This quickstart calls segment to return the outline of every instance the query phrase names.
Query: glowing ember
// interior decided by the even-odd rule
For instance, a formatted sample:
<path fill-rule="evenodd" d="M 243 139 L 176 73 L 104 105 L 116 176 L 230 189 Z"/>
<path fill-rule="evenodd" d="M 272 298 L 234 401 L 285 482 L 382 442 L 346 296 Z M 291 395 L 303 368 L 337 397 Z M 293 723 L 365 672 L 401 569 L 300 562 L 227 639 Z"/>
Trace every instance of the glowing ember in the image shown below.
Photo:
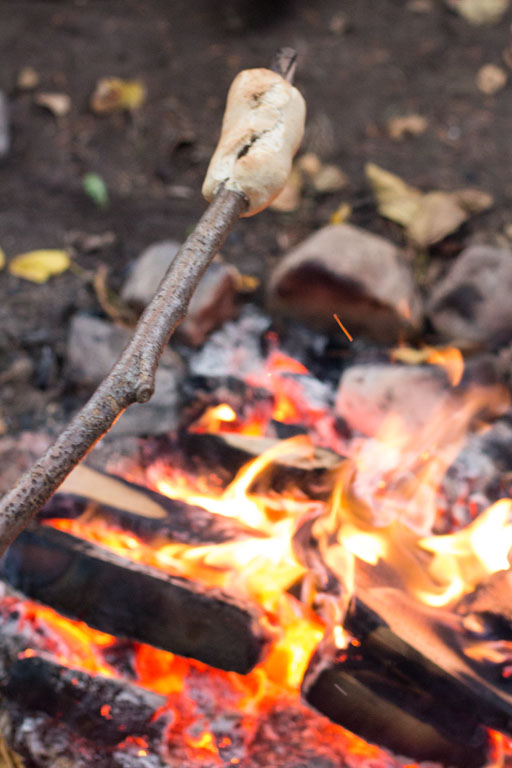
<path fill-rule="evenodd" d="M 476 389 L 456 405 L 443 399 L 434 418 L 419 434 L 411 435 L 397 417 L 391 417 L 374 439 L 353 439 L 350 458 L 340 466 L 335 489 L 329 503 L 301 498 L 298 493 L 257 495 L 250 490 L 269 464 L 287 455 L 309 457 L 315 448 L 309 438 L 299 437 L 283 442 L 246 466 L 226 489 L 205 488 L 207 478 L 188 480 L 187 476 L 157 463 L 146 472 L 148 485 L 161 493 L 200 506 L 214 514 L 238 520 L 250 529 L 244 538 L 219 544 L 194 546 L 164 540 L 152 546 L 92 513 L 80 519 L 52 520 L 52 525 L 138 562 L 212 586 L 221 587 L 259 602 L 274 639 L 265 660 L 247 676 L 223 672 L 148 646 L 134 644 L 134 664 L 137 683 L 167 697 L 166 713 L 172 715 L 167 736 L 184 735 L 188 758 L 212 765 L 239 764 L 235 737 L 216 732 L 200 713 L 198 691 L 207 690 L 218 708 L 229 707 L 241 713 L 241 739 L 250 740 L 257 732 L 258 717 L 296 701 L 312 654 L 327 637 L 341 650 L 359 644 L 343 629 L 346 607 L 356 587 L 358 561 L 376 569 L 384 561 L 411 595 L 429 606 L 446 606 L 473 589 L 485 576 L 508 567 L 512 543 L 512 500 L 499 501 L 462 531 L 446 536 L 431 535 L 436 517 L 436 493 L 441 479 L 488 394 Z M 283 423 L 301 423 L 329 443 L 333 419 L 329 413 L 309 407 L 297 378 L 309 374 L 304 366 L 273 348 L 263 375 L 275 398 L 271 414 L 250 415 L 244 422 L 227 402 L 209 408 L 193 426 L 197 432 L 235 431 L 263 435 L 271 417 Z M 20 621 L 44 625 L 53 639 L 53 653 L 60 663 L 110 677 L 117 674 L 105 660 L 104 651 L 117 642 L 114 638 L 58 615 L 52 610 L 26 602 Z M 337 579 L 340 591 L 330 594 L 317 573 L 298 557 L 295 537 L 305 521 L 311 521 L 311 535 L 322 563 Z M 372 760 L 382 753 L 332 724 L 315 731 L 315 742 L 341 740 L 352 755 Z M 459 383 L 464 368 L 459 350 L 423 350 L 424 361 L 444 367 L 453 387 Z M 474 643 L 465 652 L 474 661 L 507 663 L 512 670 L 512 647 L 505 641 L 498 644 Z M 147 755 L 147 742 L 127 738 L 122 744 L 136 748 L 140 757 Z M 503 737 L 492 735 L 497 754 L 508 750 Z M 302 601 L 289 593 L 301 581 Z M 103 718 L 111 718 L 110 705 L 100 707 Z M 262 385 L 262 376 L 253 376 L 248 383 Z"/>

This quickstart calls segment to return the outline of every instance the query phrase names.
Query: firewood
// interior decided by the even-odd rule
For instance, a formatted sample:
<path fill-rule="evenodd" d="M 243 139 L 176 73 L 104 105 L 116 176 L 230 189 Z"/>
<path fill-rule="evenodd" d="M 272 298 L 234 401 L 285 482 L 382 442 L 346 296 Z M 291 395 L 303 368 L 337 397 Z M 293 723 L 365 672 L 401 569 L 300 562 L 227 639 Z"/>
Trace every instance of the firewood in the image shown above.
<path fill-rule="evenodd" d="M 357 586 L 344 626 L 356 639 L 356 645 L 329 659 L 315 660 L 305 678 L 303 692 L 309 702 L 327 716 L 366 739 L 419 760 L 439 760 L 447 765 L 478 766 L 485 763 L 486 741 L 482 725 L 507 733 L 512 733 L 512 692 L 510 684 L 503 677 L 500 683 L 491 675 L 484 676 L 464 654 L 468 636 L 461 617 L 445 609 L 425 607 L 397 588 L 366 588 Z"/>
<path fill-rule="evenodd" d="M 35 530 L 27 530 L 11 545 L 3 560 L 0 575 L 23 594 L 48 605 L 67 616 L 81 620 L 93 627 L 110 634 L 143 642 L 183 656 L 191 657 L 222 669 L 246 673 L 260 660 L 268 639 L 260 621 L 262 613 L 258 606 L 226 594 L 219 589 L 207 588 L 188 579 L 168 575 L 155 568 L 135 563 L 105 549 L 53 528 L 41 527 Z"/>
<path fill-rule="evenodd" d="M 10 667 L 7 679 L 2 686 L 2 692 L 25 709 L 39 711 L 62 720 L 81 736 L 106 746 L 115 746 L 128 735 L 155 738 L 160 734 L 166 722 L 165 717 L 152 721 L 156 711 L 165 704 L 165 698 L 135 685 L 99 675 L 93 676 L 84 671 L 63 666 L 51 660 L 38 656 L 18 658 Z"/>
<path fill-rule="evenodd" d="M 331 450 L 312 446 L 310 453 L 291 452 L 269 462 L 268 466 L 258 477 L 253 487 L 257 490 L 266 490 L 271 489 L 277 492 L 283 492 L 291 488 L 299 489 L 302 493 L 313 498 L 326 499 L 331 493 L 334 482 L 334 470 L 343 459 Z M 254 437 L 233 433 L 216 434 L 202 433 L 186 433 L 180 439 L 180 447 L 191 467 L 198 472 L 205 469 L 212 471 L 222 468 L 223 478 L 227 481 L 233 479 L 237 473 L 245 464 L 278 445 L 279 441 L 271 438 Z"/>
<path fill-rule="evenodd" d="M 85 513 L 99 517 L 136 535 L 148 542 L 162 539 L 194 545 L 223 542 L 249 536 L 257 536 L 258 532 L 233 519 L 216 515 L 201 507 L 168 497 L 144 487 L 90 468 L 82 464 L 71 473 L 51 500 L 40 510 L 39 519 L 58 518 L 74 519 Z"/>

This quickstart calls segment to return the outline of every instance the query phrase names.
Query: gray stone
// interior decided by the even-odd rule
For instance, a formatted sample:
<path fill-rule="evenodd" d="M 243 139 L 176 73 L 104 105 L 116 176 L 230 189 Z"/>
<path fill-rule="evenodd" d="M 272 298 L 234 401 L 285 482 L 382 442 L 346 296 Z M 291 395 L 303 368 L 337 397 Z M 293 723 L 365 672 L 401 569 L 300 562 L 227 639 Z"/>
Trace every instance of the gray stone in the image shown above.
<path fill-rule="evenodd" d="M 435 329 L 446 338 L 496 344 L 509 343 L 512 339 L 512 251 L 479 245 L 469 247 L 461 253 L 447 274 L 435 288 L 428 305 L 428 315 Z"/>
<path fill-rule="evenodd" d="M 332 316 L 336 313 L 353 338 L 368 337 L 379 343 L 393 343 L 418 331 L 422 320 L 421 305 L 411 268 L 398 248 L 387 240 L 350 225 L 329 225 L 315 233 L 286 255 L 275 270 L 269 283 L 268 298 L 270 309 L 277 313 L 294 317 L 333 335 L 343 333 Z"/>
<path fill-rule="evenodd" d="M 5 94 L 0 90 L 0 158 L 7 156 L 10 149 L 10 129 L 9 106 Z"/>
<path fill-rule="evenodd" d="M 180 244 L 172 240 L 166 240 L 150 246 L 138 257 L 130 274 L 121 291 L 122 298 L 140 311 L 149 303 L 170 264 L 178 252 Z"/>
<path fill-rule="evenodd" d="M 192 297 L 186 317 L 177 330 L 178 338 L 192 346 L 201 346 L 210 333 L 236 314 L 236 269 L 222 262 L 214 262 L 207 268 Z M 122 290 L 122 298 L 140 311 L 150 302 L 166 271 L 178 252 L 180 246 L 176 241 L 168 240 L 151 246 L 143 252 L 136 262 L 132 272 Z"/>
<path fill-rule="evenodd" d="M 77 315 L 72 320 L 68 342 L 67 373 L 70 380 L 77 385 L 91 389 L 99 385 L 112 368 L 131 337 L 130 333 L 103 320 L 85 315 Z M 180 387 L 184 376 L 183 366 L 180 359 L 174 351 L 168 348 L 164 352 L 156 376 L 154 393 L 150 401 L 144 404 L 134 404 L 127 409 L 108 434 L 114 437 L 133 435 L 153 435 L 166 433 L 178 427 L 180 411 Z"/>
<path fill-rule="evenodd" d="M 70 326 L 67 348 L 67 363 L 66 372 L 70 381 L 77 385 L 87 387 L 96 387 L 107 375 L 132 336 L 128 331 L 98 318 L 82 314 L 73 316 Z"/>
<path fill-rule="evenodd" d="M 447 417 L 453 421 L 453 433 L 457 428 L 459 413 L 467 413 L 467 427 L 473 415 L 485 419 L 491 419 L 504 414 L 510 406 L 510 394 L 503 380 L 503 374 L 497 361 L 489 356 L 481 356 L 466 364 L 462 381 L 456 386 L 452 386 L 444 369 L 436 365 L 407 365 L 389 362 L 379 363 L 357 364 L 345 370 L 340 379 L 335 406 L 336 413 L 343 418 L 351 429 L 370 436 L 376 435 L 388 417 L 397 416 L 410 434 L 416 434 L 435 420 L 443 428 Z M 475 405 L 469 405 L 471 396 Z"/>
<path fill-rule="evenodd" d="M 335 407 L 336 413 L 344 419 L 350 428 L 370 436 L 376 435 L 388 417 L 393 414 L 399 417 L 411 433 L 420 430 L 432 417 L 433 412 L 438 408 L 443 398 L 450 396 L 449 385 L 444 371 L 437 366 L 421 365 L 406 365 L 386 363 L 354 365 L 345 371 L 340 380 Z"/>

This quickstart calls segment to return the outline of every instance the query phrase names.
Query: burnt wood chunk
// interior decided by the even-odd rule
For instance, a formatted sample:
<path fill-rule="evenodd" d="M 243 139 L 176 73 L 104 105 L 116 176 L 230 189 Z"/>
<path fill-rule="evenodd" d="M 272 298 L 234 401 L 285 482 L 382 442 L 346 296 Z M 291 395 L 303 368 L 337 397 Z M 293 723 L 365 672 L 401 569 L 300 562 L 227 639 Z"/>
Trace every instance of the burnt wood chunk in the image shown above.
<path fill-rule="evenodd" d="M 476 666 L 465 652 L 471 640 L 462 617 L 447 610 L 422 605 L 397 588 L 370 588 L 358 586 L 345 621 L 345 628 L 357 639 L 355 645 L 326 659 L 313 661 L 303 683 L 303 692 L 308 702 L 335 721 L 366 739 L 418 760 L 438 760 L 447 765 L 479 766 L 484 764 L 486 752 L 485 726 L 507 733 L 512 733 L 512 681 Z"/>
<path fill-rule="evenodd" d="M 191 544 L 219 543 L 236 539 L 249 535 L 254 536 L 259 533 L 234 519 L 216 515 L 201 507 L 177 500 L 117 477 L 103 473 L 82 464 L 77 466 L 60 487 L 58 491 L 39 513 L 39 519 L 64 518 L 75 519 L 85 512 L 96 514 L 109 522 L 135 534 L 147 542 L 161 537 L 170 541 Z"/>
<path fill-rule="evenodd" d="M 155 568 L 135 563 L 98 546 L 56 529 L 42 527 L 21 534 L 3 557 L 1 574 L 10 584 L 27 596 L 46 604 L 66 615 L 107 633 L 149 644 L 180 655 L 194 658 L 215 667 L 240 673 L 248 673 L 260 659 L 268 638 L 260 622 L 261 610 L 255 604 L 230 596 L 215 588 L 208 588 L 184 578 L 170 576 Z"/>
<path fill-rule="evenodd" d="M 488 744 L 486 733 L 475 718 L 471 706 L 463 711 L 460 704 L 465 704 L 452 695 L 449 702 L 438 701 L 428 688 L 420 686 L 416 680 L 405 675 L 400 665 L 395 669 L 389 660 L 370 657 L 365 647 L 344 651 L 341 662 L 334 659 L 329 666 L 324 659 L 312 663 L 303 687 L 307 702 L 334 721 L 368 741 L 419 761 L 435 761 L 447 766 L 459 766 L 463 768 L 479 768 L 486 763 Z M 319 670 L 317 675 L 314 670 L 316 665 Z M 455 707 L 450 706 L 455 698 Z"/>
<path fill-rule="evenodd" d="M 342 458 L 329 449 L 314 447 L 310 455 L 284 454 L 278 458 L 270 461 L 268 465 L 258 477 L 253 486 L 253 490 L 266 490 L 271 489 L 277 492 L 283 492 L 290 488 L 296 488 L 312 498 L 327 499 L 333 489 L 335 468 L 339 466 Z M 180 439 L 180 447 L 193 471 L 216 471 L 229 469 L 229 476 L 225 478 L 227 482 L 231 481 L 243 466 L 279 444 L 278 440 L 270 438 L 254 437 L 233 433 L 218 434 L 200 433 L 186 433 Z"/>
<path fill-rule="evenodd" d="M 62 720 L 82 736 L 100 744 L 112 746 L 124 740 L 128 735 L 153 738 L 158 736 L 166 721 L 163 717 L 153 721 L 156 711 L 165 704 L 165 698 L 135 685 L 99 675 L 93 676 L 84 671 L 66 667 L 43 657 L 33 656 L 17 659 L 10 668 L 7 681 L 2 686 L 3 693 L 25 709 L 40 711 Z"/>

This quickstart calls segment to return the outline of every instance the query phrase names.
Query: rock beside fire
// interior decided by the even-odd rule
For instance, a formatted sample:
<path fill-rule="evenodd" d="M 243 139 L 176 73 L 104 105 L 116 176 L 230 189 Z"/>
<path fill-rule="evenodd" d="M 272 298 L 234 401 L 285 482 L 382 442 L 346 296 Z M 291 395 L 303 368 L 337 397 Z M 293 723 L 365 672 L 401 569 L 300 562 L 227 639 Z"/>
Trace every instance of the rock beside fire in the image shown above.
<path fill-rule="evenodd" d="M 206 270 L 191 300 L 186 318 L 179 327 L 177 333 L 182 340 L 192 346 L 200 346 L 211 332 L 236 315 L 236 307 L 235 303 L 237 274 L 235 268 L 222 262 L 214 262 Z M 178 252 L 180 244 L 172 240 L 166 240 L 151 246 L 145 250 L 137 260 L 130 276 L 123 287 L 122 294 L 123 299 L 135 307 L 138 311 L 142 311 L 152 298 L 165 273 Z"/>
<path fill-rule="evenodd" d="M 315 233 L 286 255 L 275 271 L 270 281 L 268 295 L 270 308 L 277 313 L 295 317 L 333 335 L 342 333 L 333 316 L 335 312 L 353 337 L 368 337 L 379 343 L 393 343 L 405 336 L 409 337 L 419 330 L 422 317 L 420 300 L 415 286 L 411 269 L 398 248 L 387 240 L 349 225 L 330 225 Z"/>
<path fill-rule="evenodd" d="M 375 436 L 389 417 L 396 416 L 406 427 L 410 435 L 427 425 L 435 415 L 440 413 L 444 406 L 452 403 L 454 410 L 465 395 L 472 389 L 478 392 L 478 406 L 474 406 L 476 412 L 491 418 L 505 413 L 510 403 L 510 397 L 492 358 L 483 357 L 467 363 L 463 379 L 457 387 L 452 387 L 444 369 L 433 365 L 405 365 L 387 362 L 354 365 L 345 370 L 340 379 L 335 405 L 336 413 L 343 418 L 350 428 L 369 436 Z"/>
<path fill-rule="evenodd" d="M 92 389 L 99 385 L 109 372 L 132 336 L 130 332 L 98 318 L 81 314 L 72 318 L 67 349 L 67 368 L 69 381 L 78 386 Z M 147 404 L 135 404 L 124 413 L 114 426 L 109 435 L 153 435 L 162 434 L 176 428 L 179 421 L 180 387 L 183 376 L 183 367 L 177 354 L 169 348 L 164 351 L 161 362 L 156 374 L 154 395 Z"/>
<path fill-rule="evenodd" d="M 502 344 L 510 341 L 512 334 L 512 251 L 486 246 L 472 246 L 462 252 L 448 273 L 435 289 L 428 306 L 428 314 L 431 322 L 438 332 L 448 338 L 495 344 Z"/>

